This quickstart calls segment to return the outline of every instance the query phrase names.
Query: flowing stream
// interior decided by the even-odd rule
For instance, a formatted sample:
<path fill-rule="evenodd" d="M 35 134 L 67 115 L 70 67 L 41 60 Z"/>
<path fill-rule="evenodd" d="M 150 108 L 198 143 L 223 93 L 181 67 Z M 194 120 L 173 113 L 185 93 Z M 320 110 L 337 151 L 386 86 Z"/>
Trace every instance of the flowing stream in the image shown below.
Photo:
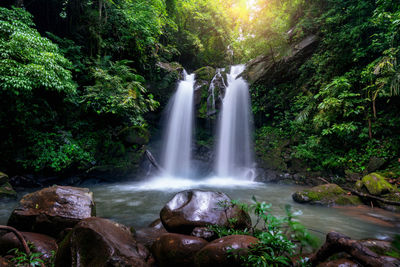
<path fill-rule="evenodd" d="M 400 215 L 375 208 L 364 206 L 332 208 L 295 203 L 291 197 L 292 193 L 304 187 L 250 182 L 240 182 L 236 179 L 209 178 L 204 180 L 174 179 L 166 180 L 160 178 L 152 181 L 93 185 L 89 187 L 93 193 L 96 206 L 97 216 L 111 219 L 123 224 L 137 228 L 145 227 L 154 220 L 159 217 L 159 213 L 164 204 L 172 198 L 175 193 L 187 189 L 197 189 L 216 190 L 228 194 L 231 198 L 250 203 L 253 194 L 259 201 L 264 201 L 272 204 L 272 211 L 274 215 L 284 216 L 284 206 L 290 203 L 298 219 L 309 229 L 317 230 L 311 232 L 323 239 L 328 231 L 333 230 L 341 232 L 353 238 L 383 238 L 391 237 L 400 232 Z M 0 224 L 5 224 L 13 208 L 18 204 L 15 200 L 10 202 L 0 202 Z M 18 196 L 22 197 L 23 193 Z"/>

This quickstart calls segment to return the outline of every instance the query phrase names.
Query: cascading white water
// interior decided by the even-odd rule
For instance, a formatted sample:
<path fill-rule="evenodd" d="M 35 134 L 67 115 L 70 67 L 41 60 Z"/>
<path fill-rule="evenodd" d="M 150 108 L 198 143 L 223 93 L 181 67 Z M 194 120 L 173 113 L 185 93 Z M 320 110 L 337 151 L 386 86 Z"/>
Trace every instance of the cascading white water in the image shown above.
<path fill-rule="evenodd" d="M 222 103 L 222 109 L 218 129 L 216 171 L 217 175 L 221 177 L 231 176 L 236 177 L 245 177 L 251 181 L 254 177 L 251 137 L 251 119 L 249 89 L 248 85 L 242 77 L 236 77 L 244 71 L 244 65 L 231 66 L 231 70 L 227 77 L 228 83 Z"/>
<path fill-rule="evenodd" d="M 162 165 L 165 169 L 166 175 L 173 176 L 186 176 L 190 175 L 191 150 L 193 130 L 193 102 L 194 92 L 195 74 L 188 75 L 184 70 L 184 80 L 180 81 L 176 93 L 171 99 L 168 105 L 169 109 L 166 133 L 164 135 L 164 145 L 162 155 Z"/>
<path fill-rule="evenodd" d="M 221 81 L 220 87 L 222 84 L 223 88 L 226 88 L 226 86 L 223 78 L 221 74 L 221 69 L 217 68 L 216 71 L 216 73 L 212 80 L 211 80 L 209 89 L 208 91 L 209 95 L 207 99 L 207 117 L 216 113 L 215 98 L 215 84 L 217 80 Z"/>

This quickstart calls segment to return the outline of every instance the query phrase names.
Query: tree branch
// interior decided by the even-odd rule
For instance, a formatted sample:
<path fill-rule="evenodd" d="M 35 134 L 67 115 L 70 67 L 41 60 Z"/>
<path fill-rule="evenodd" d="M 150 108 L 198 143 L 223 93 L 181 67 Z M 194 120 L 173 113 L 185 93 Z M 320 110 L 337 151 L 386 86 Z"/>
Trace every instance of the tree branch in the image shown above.
<path fill-rule="evenodd" d="M 354 194 L 359 196 L 362 197 L 370 199 L 376 200 L 389 205 L 393 205 L 400 206 L 400 202 L 394 201 L 389 200 L 375 196 L 368 194 L 356 191 L 352 189 L 343 187 L 343 189 L 349 191 Z"/>

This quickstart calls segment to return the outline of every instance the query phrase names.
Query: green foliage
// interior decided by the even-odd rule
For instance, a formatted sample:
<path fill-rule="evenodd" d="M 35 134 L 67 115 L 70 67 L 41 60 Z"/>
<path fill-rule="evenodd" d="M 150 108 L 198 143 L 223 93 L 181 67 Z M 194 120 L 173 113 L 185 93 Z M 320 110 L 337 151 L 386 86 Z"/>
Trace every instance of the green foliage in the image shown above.
<path fill-rule="evenodd" d="M 70 132 L 60 131 L 56 133 L 41 133 L 39 132 L 34 135 L 29 137 L 32 141 L 32 145 L 27 152 L 28 158 L 19 161 L 25 169 L 32 169 L 36 171 L 40 171 L 47 168 L 56 172 L 72 167 L 83 168 L 88 168 L 95 160 L 95 153 L 94 149 L 96 146 L 96 140 L 89 138 L 81 138 L 77 140 L 74 138 Z M 77 163 L 77 167 L 73 165 Z"/>
<path fill-rule="evenodd" d="M 299 78 L 292 81 L 270 81 L 252 86 L 253 106 L 256 123 L 263 126 L 269 126 L 290 141 L 290 147 L 285 152 L 305 162 L 311 171 L 330 171 L 340 175 L 344 175 L 344 170 L 350 170 L 354 172 L 363 172 L 367 167 L 371 157 L 379 157 L 388 162 L 393 160 L 399 148 L 398 128 L 393 126 L 398 122 L 399 69 L 398 62 L 400 45 L 399 26 L 400 4 L 395 1 L 356 1 L 330 0 L 298 3 L 298 11 L 288 15 L 287 21 L 298 21 L 293 30 L 295 37 L 289 37 L 289 42 L 295 43 L 308 34 L 319 32 L 320 40 L 316 52 L 298 70 L 296 74 Z M 257 140 L 265 140 L 266 134 L 260 133 Z M 265 149 L 264 154 L 273 150 Z"/>
<path fill-rule="evenodd" d="M 154 100 L 151 94 L 147 96 L 145 95 L 146 89 L 143 85 L 144 81 L 143 77 L 135 73 L 128 65 L 131 62 L 124 60 L 126 61 L 108 62 L 109 66 L 98 66 L 91 71 L 96 84 L 87 87 L 83 100 L 88 107 L 98 114 L 114 114 L 125 118 L 135 125 L 145 123 L 142 114 L 150 110 L 154 111 L 158 106 L 158 102 Z"/>
<path fill-rule="evenodd" d="M 316 247 L 318 244 L 318 239 L 310 234 L 305 227 L 295 220 L 290 205 L 285 206 L 286 214 L 285 218 L 278 218 L 271 214 L 271 205 L 264 202 L 258 202 L 253 195 L 254 204 L 245 204 L 234 201 L 230 203 L 221 203 L 220 205 L 225 211 L 230 207 L 235 205 L 246 211 L 252 212 L 256 217 L 256 221 L 251 229 L 239 230 L 234 229 L 234 222 L 231 223 L 229 228 L 213 225 L 208 227 L 220 237 L 235 234 L 251 235 L 259 239 L 259 243 L 251 245 L 246 256 L 240 256 L 236 254 L 231 255 L 235 257 L 240 257 L 245 266 L 291 266 L 291 257 L 296 254 L 296 249 L 298 246 L 298 253 L 301 254 L 304 247 Z M 231 251 L 234 252 L 233 248 Z M 305 258 L 303 261 L 306 262 Z"/>
<path fill-rule="evenodd" d="M 54 34 L 47 33 L 59 46 L 39 34 L 32 21 L 32 17 L 27 11 L 17 8 L 8 9 L 0 8 L 0 100 L 1 107 L 0 118 L 0 136 L 3 141 L 0 146 L 3 155 L 0 165 L 3 169 L 17 169 L 21 171 L 30 171 L 46 173 L 60 173 L 70 170 L 86 170 L 96 167 L 113 165 L 127 167 L 137 166 L 138 159 L 142 154 L 142 148 L 126 145 L 115 133 L 126 127 L 137 125 L 146 125 L 143 114 L 156 109 L 158 104 L 144 87 L 145 79 L 131 67 L 137 63 L 130 60 L 120 60 L 112 61 L 110 55 L 93 59 L 84 53 L 123 53 L 113 49 L 124 43 L 126 49 L 133 48 L 143 61 L 153 47 L 165 21 L 159 16 L 163 11 L 163 1 L 153 1 L 151 7 L 143 2 L 130 3 L 121 0 L 121 3 L 102 3 L 110 16 L 107 23 L 102 16 L 101 22 L 103 26 L 98 34 L 104 34 L 113 28 L 119 15 L 123 21 L 136 28 L 124 33 L 118 32 L 114 34 L 129 35 L 131 39 L 116 39 L 110 35 L 109 43 L 102 37 L 101 49 L 97 50 L 97 43 L 92 41 L 90 35 L 87 43 L 61 38 Z M 89 19 L 82 28 L 93 30 L 98 21 L 100 14 L 86 8 L 83 15 L 97 20 L 94 26 Z M 146 39 L 132 38 L 132 31 Z M 130 16 L 136 17 L 138 24 L 128 21 Z M 81 85 L 78 89 L 74 78 Z M 134 6 L 136 10 L 124 10 Z M 138 18 L 135 12 L 141 13 Z"/>
<path fill-rule="evenodd" d="M 386 253 L 389 256 L 397 258 L 400 258 L 400 235 L 396 235 L 393 241 L 392 242 L 392 250 L 390 252 Z"/>
<path fill-rule="evenodd" d="M 32 17 L 24 10 L 15 8 L 11 9 L 0 8 L 0 81 L 2 84 L 1 94 L 10 97 L 18 97 L 31 96 L 34 89 L 41 89 L 66 93 L 75 93 L 76 86 L 72 79 L 69 69 L 70 65 L 69 61 L 60 54 L 56 45 L 46 38 L 40 36 L 40 34 L 33 28 Z"/>
<path fill-rule="evenodd" d="M 52 257 L 49 259 L 45 261 L 41 258 L 43 254 L 39 252 L 31 252 L 29 255 L 17 248 L 14 248 L 7 252 L 14 256 L 9 260 L 18 267 L 20 267 L 33 266 L 31 267 L 37 266 L 41 266 L 45 264 L 45 266 L 54 266 L 54 263 L 55 251 L 52 251 Z M 28 243 L 28 247 L 32 250 L 35 248 L 33 244 L 29 242 Z"/>

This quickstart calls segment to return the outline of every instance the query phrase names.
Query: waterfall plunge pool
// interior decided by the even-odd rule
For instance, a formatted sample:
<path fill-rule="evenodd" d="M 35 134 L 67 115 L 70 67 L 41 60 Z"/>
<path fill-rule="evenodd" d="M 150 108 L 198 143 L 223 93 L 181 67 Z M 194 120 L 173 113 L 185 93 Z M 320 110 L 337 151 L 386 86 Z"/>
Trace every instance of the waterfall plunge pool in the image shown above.
<path fill-rule="evenodd" d="M 298 220 L 308 228 L 319 231 L 313 233 L 323 239 L 328 231 L 333 230 L 341 232 L 353 238 L 374 238 L 383 239 L 391 237 L 400 232 L 400 215 L 379 209 L 365 206 L 351 207 L 339 207 L 333 208 L 295 203 L 291 197 L 292 193 L 305 187 L 289 185 L 268 184 L 243 181 L 227 178 L 210 178 L 199 180 L 179 179 L 171 177 L 161 177 L 142 182 L 135 182 L 103 184 L 88 186 L 94 194 L 94 198 L 96 205 L 97 216 L 107 218 L 137 229 L 144 227 L 159 217 L 159 213 L 165 203 L 171 199 L 177 192 L 188 189 L 199 189 L 220 191 L 225 193 L 232 198 L 249 204 L 253 195 L 260 201 L 264 201 L 272 204 L 272 213 L 277 216 L 285 216 L 284 206 L 290 203 Z M 9 202 L 0 202 L 0 224 L 6 224 L 9 216 L 17 204 L 17 200 Z M 20 199 L 24 192 L 19 195 Z"/>

